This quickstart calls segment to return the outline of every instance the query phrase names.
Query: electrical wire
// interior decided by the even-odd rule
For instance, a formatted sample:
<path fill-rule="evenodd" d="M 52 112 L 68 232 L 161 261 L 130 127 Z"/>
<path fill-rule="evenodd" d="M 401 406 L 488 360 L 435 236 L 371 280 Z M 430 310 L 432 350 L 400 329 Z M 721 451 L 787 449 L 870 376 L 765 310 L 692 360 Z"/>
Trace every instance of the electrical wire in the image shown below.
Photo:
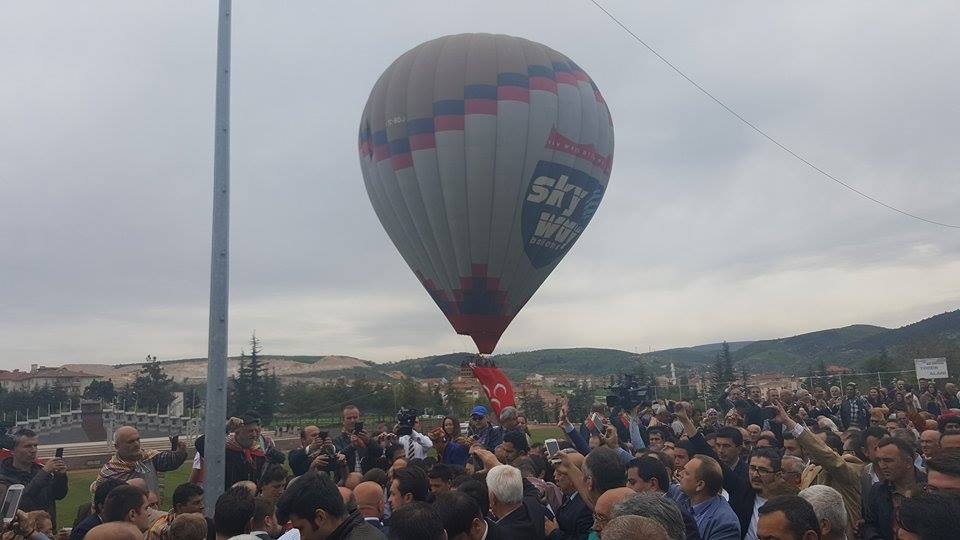
<path fill-rule="evenodd" d="M 641 38 L 596 0 L 588 0 L 645 48 L 680 76 L 730 114 L 761 136 L 804 164 L 836 183 L 860 196 L 881 206 L 908 217 L 930 224 L 947 228 L 960 229 L 960 225 L 951 224 L 929 219 L 901 209 L 874 197 L 847 183 L 826 171 L 791 149 L 748 120 L 698 83 L 661 54 Z"/>

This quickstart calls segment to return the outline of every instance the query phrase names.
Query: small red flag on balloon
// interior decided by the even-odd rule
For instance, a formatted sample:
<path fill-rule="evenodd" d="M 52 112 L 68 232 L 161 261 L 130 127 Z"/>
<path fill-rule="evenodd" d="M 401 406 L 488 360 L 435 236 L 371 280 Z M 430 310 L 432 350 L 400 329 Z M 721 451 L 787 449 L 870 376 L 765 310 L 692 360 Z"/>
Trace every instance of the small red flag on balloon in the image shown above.
<path fill-rule="evenodd" d="M 472 372 L 478 380 L 498 417 L 504 407 L 516 405 L 514 393 L 511 383 L 504 373 L 499 368 L 493 367 L 479 367 L 475 365 L 471 365 Z"/>

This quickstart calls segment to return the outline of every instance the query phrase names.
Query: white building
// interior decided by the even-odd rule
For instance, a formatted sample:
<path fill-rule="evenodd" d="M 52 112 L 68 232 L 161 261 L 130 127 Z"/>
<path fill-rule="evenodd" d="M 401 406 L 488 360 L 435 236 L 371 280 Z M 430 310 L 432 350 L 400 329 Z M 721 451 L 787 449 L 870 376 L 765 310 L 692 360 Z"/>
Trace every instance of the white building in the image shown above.
<path fill-rule="evenodd" d="M 17 370 L 10 371 L 0 370 L 0 387 L 8 391 L 21 391 L 28 392 L 36 388 L 59 386 L 66 389 L 69 394 L 80 395 L 89 384 L 101 377 L 78 371 L 73 371 L 63 368 L 50 368 L 33 364 L 29 372 Z"/>

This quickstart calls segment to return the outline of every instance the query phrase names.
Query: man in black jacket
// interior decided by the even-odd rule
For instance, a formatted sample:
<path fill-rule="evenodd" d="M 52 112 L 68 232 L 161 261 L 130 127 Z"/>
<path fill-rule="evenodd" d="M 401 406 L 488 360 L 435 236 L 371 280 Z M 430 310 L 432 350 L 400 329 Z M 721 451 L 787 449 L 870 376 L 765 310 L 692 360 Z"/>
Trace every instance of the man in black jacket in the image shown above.
<path fill-rule="evenodd" d="M 497 465 L 488 471 L 486 479 L 489 494 L 491 514 L 497 519 L 497 523 L 506 538 L 529 538 L 534 539 L 545 538 L 545 508 L 531 497 L 524 497 L 523 479 L 519 470 L 509 465 Z"/>
<path fill-rule="evenodd" d="M 258 484 L 266 463 L 282 463 L 286 460 L 284 454 L 275 447 L 272 440 L 267 437 L 261 435 L 260 420 L 259 415 L 254 412 L 247 412 L 242 419 L 243 423 L 238 429 L 227 437 L 225 457 L 225 488 L 228 489 L 237 482 L 248 480 Z"/>
<path fill-rule="evenodd" d="M 478 503 L 472 496 L 460 491 L 450 491 L 441 494 L 437 497 L 433 505 L 440 516 L 447 534 L 448 540 L 499 540 L 503 537 L 498 528 L 487 522 L 484 518 Z"/>
<path fill-rule="evenodd" d="M 910 443 L 898 438 L 887 437 L 880 440 L 877 446 L 875 462 L 880 482 L 873 484 L 863 496 L 863 518 L 864 522 L 861 532 L 863 540 L 893 540 L 896 536 L 893 526 L 896 520 L 896 509 L 903 500 L 910 497 L 917 492 L 919 486 L 926 482 L 926 476 L 914 467 L 915 452 Z"/>
<path fill-rule="evenodd" d="M 367 523 L 359 512 L 349 513 L 337 487 L 326 473 L 311 471 L 292 482 L 277 503 L 277 514 L 279 522 L 285 523 L 289 521 L 298 529 L 302 540 L 383 540 L 384 536 L 377 528 Z"/>
<path fill-rule="evenodd" d="M 293 449 L 288 453 L 288 462 L 295 477 L 306 473 L 310 468 L 309 451 L 311 445 L 318 440 L 320 433 L 319 427 L 311 425 L 304 428 L 300 431 L 300 446 Z"/>
<path fill-rule="evenodd" d="M 593 524 L 593 517 L 592 510 L 588 507 L 567 475 L 559 471 L 555 471 L 555 481 L 563 495 L 563 500 L 556 512 L 556 521 L 548 520 L 545 524 L 545 532 L 550 540 L 585 540 L 590 534 Z"/>
<path fill-rule="evenodd" d="M 0 501 L 4 497 L 9 486 L 20 483 L 25 486 L 20 502 L 19 509 L 27 512 L 41 509 L 49 514 L 56 531 L 56 501 L 62 499 L 67 495 L 68 485 L 65 462 L 60 458 L 52 458 L 43 463 L 37 461 L 38 434 L 28 429 L 22 429 L 13 434 L 14 445 L 12 449 L 12 456 L 0 462 Z"/>

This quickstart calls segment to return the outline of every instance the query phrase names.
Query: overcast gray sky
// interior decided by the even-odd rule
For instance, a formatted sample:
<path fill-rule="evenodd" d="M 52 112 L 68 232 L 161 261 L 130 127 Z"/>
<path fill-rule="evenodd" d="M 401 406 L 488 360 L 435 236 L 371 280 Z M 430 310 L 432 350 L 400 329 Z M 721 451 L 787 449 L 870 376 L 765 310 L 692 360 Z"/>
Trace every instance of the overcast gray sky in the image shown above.
<path fill-rule="evenodd" d="M 514 34 L 554 47 L 581 65 L 597 83 L 610 106 L 617 134 L 613 174 L 602 206 L 583 237 L 503 336 L 497 352 L 589 345 L 640 351 L 718 341 L 776 337 L 856 323 L 898 326 L 960 305 L 960 232 L 910 220 L 856 196 L 805 167 L 742 125 L 657 60 L 586 0 L 351 2 L 236 2 L 233 20 L 231 354 L 256 330 L 269 354 L 344 354 L 379 361 L 473 349 L 470 339 L 456 335 L 397 254 L 370 207 L 358 165 L 355 134 L 363 105 L 376 78 L 401 52 L 443 34 L 479 31 Z M 42 363 L 137 361 L 149 353 L 164 359 L 206 355 L 213 146 L 216 2 L 32 1 L 0 2 L 0 344 L 0 368 Z M 604 4 L 644 39 L 732 107 L 820 166 L 880 199 L 933 219 L 960 224 L 960 105 L 959 3 L 953 0 L 921 2 L 645 2 L 605 0 Z"/>

